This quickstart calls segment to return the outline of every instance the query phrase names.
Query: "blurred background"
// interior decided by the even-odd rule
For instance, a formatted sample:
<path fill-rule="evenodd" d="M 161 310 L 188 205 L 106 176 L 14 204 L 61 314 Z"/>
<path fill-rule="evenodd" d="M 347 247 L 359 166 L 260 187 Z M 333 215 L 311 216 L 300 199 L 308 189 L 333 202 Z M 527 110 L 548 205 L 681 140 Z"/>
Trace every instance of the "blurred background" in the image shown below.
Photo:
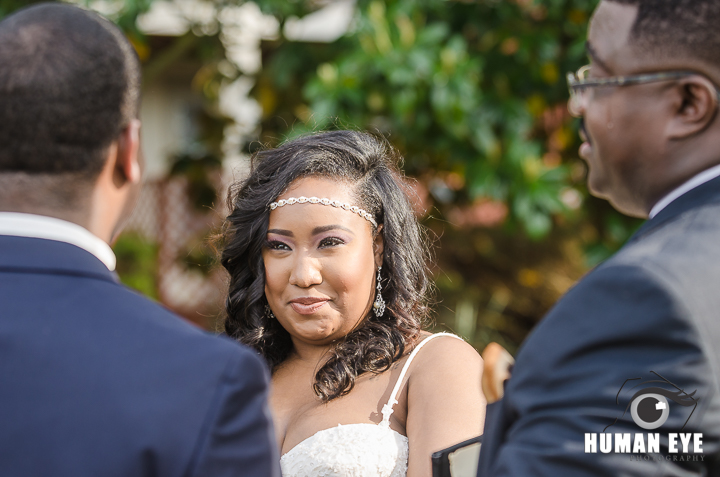
<path fill-rule="evenodd" d="M 404 169 L 413 188 L 416 212 L 434 240 L 436 301 L 433 329 L 455 331 L 481 350 L 489 341 L 497 341 L 513 352 L 556 300 L 588 270 L 621 246 L 639 224 L 613 211 L 607 203 L 589 196 L 585 184 L 586 167 L 578 157 L 577 122 L 567 114 L 565 73 L 586 64 L 584 45 L 587 25 L 596 0 L 85 0 L 74 2 L 104 14 L 123 29 L 134 46 L 145 68 L 142 113 L 146 184 L 135 214 L 114 247 L 122 281 L 208 330 L 221 328 L 226 277 L 208 240 L 217 231 L 226 213 L 225 196 L 229 184 L 245 177 L 252 152 L 309 132 L 344 128 L 368 130 L 384 136 L 405 156 Z M 35 2 L 0 0 L 0 17 Z"/>

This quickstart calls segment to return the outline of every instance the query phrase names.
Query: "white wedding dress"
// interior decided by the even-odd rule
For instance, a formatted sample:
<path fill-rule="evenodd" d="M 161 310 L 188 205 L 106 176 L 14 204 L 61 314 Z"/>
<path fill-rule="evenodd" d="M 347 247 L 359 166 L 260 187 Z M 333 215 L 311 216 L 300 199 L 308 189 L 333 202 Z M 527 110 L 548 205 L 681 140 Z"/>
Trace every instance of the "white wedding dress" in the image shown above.
<path fill-rule="evenodd" d="M 405 477 L 407 473 L 408 453 L 408 438 L 393 430 L 389 426 L 394 404 L 398 402 L 396 398 L 408 368 L 417 353 L 428 341 L 439 336 L 449 336 L 462 339 L 449 333 L 437 333 L 426 338 L 413 350 L 406 362 L 395 385 L 388 401 L 382 408 L 383 420 L 378 424 L 364 423 L 341 425 L 319 431 L 301 442 L 281 457 L 280 463 L 283 477 Z"/>

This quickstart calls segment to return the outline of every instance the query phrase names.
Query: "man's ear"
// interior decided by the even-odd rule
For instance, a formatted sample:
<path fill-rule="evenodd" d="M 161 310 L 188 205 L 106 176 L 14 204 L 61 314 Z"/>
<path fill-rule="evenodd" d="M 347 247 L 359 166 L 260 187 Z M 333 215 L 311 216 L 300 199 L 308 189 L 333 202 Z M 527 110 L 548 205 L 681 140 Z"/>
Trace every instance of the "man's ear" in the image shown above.
<path fill-rule="evenodd" d="M 717 113 L 718 105 L 718 93 L 714 85 L 707 79 L 699 75 L 694 75 L 677 81 L 672 90 L 674 95 L 673 104 L 674 114 L 666 129 L 667 137 L 671 139 L 684 139 L 700 133 L 712 123 Z"/>
<path fill-rule="evenodd" d="M 383 262 L 384 243 L 383 232 L 383 224 L 380 224 L 377 229 L 373 242 L 373 246 L 375 263 L 376 267 L 382 266 Z"/>
<path fill-rule="evenodd" d="M 126 181 L 134 184 L 140 182 L 142 173 L 140 154 L 140 130 L 141 122 L 137 119 L 133 119 L 121 133 L 118 138 L 116 168 L 116 174 L 118 174 Z"/>

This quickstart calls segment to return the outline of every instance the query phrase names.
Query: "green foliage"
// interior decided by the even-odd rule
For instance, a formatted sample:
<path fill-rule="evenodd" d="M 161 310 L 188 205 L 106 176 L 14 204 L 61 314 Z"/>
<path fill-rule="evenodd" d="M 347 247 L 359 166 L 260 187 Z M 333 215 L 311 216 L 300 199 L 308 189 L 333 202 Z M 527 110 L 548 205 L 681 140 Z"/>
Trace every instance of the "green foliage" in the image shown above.
<path fill-rule="evenodd" d="M 187 246 L 185 251 L 180 254 L 181 262 L 186 270 L 201 274 L 206 277 L 210 276 L 218 268 L 217 251 L 208 242 L 207 237 L 202 237 L 193 241 Z"/>
<path fill-rule="evenodd" d="M 18 9 L 38 3 L 41 3 L 46 0 L 0 0 L 0 19 L 1 19 Z"/>
<path fill-rule="evenodd" d="M 587 196 L 584 165 L 577 157 L 577 124 L 566 111 L 567 90 L 563 75 L 586 62 L 584 46 L 587 23 L 598 0 L 483 0 L 475 1 L 423 0 L 358 0 L 356 16 L 348 34 L 332 44 L 296 43 L 281 39 L 263 42 L 263 70 L 257 75 L 254 95 L 264 110 L 259 139 L 246 145 L 248 152 L 311 131 L 336 128 L 354 128 L 374 131 L 387 137 L 405 158 L 404 169 L 413 179 L 418 209 L 436 241 L 437 324 L 458 330 L 480 348 L 493 339 L 513 350 L 529 330 L 564 291 L 591 266 L 598 263 L 623 244 L 639 222 L 619 215 L 604 202 Z M 172 66 L 190 59 L 201 66 L 192 79 L 192 87 L 204 97 L 198 144 L 177 157 L 173 172 L 189 177 L 194 202 L 203 207 L 214 201 L 213 176 L 216 170 L 226 121 L 217 108 L 219 86 L 240 73 L 228 73 L 219 31 L 209 34 L 193 30 L 160 46 L 137 30 L 137 16 L 148 10 L 153 0 L 111 0 L 117 14 L 112 18 L 126 31 L 143 61 L 146 83 L 173 72 Z M 115 246 L 124 282 L 154 296 L 154 246 L 131 237 L 122 237 Z M 264 12 L 277 16 L 281 25 L 292 16 L 302 17 L 322 4 L 314 0 L 254 0 Z M 201 246 L 191 248 L 185 260 L 187 267 L 204 271 L 208 265 Z M 0 0 L 0 18 L 30 1 Z M 241 0 L 197 0 L 218 10 Z"/>
<path fill-rule="evenodd" d="M 507 203 L 509 212 L 507 227 L 519 226 L 533 239 L 545 238 L 553 227 L 553 216 L 568 212 L 560 198 L 564 189 L 575 185 L 567 168 L 556 158 L 562 154 L 570 164 L 577 159 L 571 148 L 576 145 L 573 122 L 566 113 L 550 122 L 545 117 L 549 109 L 566 101 L 567 92 L 562 73 L 579 67 L 584 59 L 584 32 L 594 1 L 497 2 L 449 2 L 442 0 L 361 1 L 354 31 L 324 53 L 315 45 L 283 44 L 277 47 L 263 76 L 279 90 L 287 87 L 289 78 L 304 86 L 288 123 L 293 125 L 290 137 L 312 130 L 347 126 L 375 130 L 389 137 L 406 158 L 406 171 L 417 178 L 444 172 L 461 174 L 466 184 L 451 197 L 452 204 L 470 204 L 483 197 Z M 275 137 L 286 135 L 287 131 L 271 131 Z"/>
<path fill-rule="evenodd" d="M 217 190 L 213 182 L 213 177 L 218 175 L 222 166 L 222 160 L 216 156 L 199 151 L 197 154 L 185 153 L 176 157 L 169 175 L 180 175 L 185 177 L 188 181 L 188 192 L 191 203 L 199 210 L 206 211 L 212 209 L 217 200 Z"/>
<path fill-rule="evenodd" d="M 351 32 L 333 44 L 321 45 L 278 41 L 265 44 L 265 64 L 254 93 L 265 111 L 260 143 L 271 145 L 307 132 L 335 128 L 359 128 L 378 132 L 388 138 L 405 158 L 404 170 L 416 180 L 419 208 L 426 210 L 425 223 L 437 237 L 438 324 L 461 329 L 479 346 L 495 339 L 512 349 L 565 290 L 588 268 L 614 252 L 628 237 L 638 222 L 618 215 L 606 203 L 587 196 L 584 163 L 576 156 L 579 144 L 576 121 L 566 112 L 567 88 L 563 75 L 587 62 L 584 46 L 588 20 L 598 0 L 485 0 L 478 2 L 435 0 L 360 0 Z M 474 315 L 479 320 L 474 326 L 466 316 Z M 268 12 L 276 2 L 263 2 Z"/>
<path fill-rule="evenodd" d="M 261 9 L 265 13 L 275 16 L 282 24 L 290 17 L 302 17 L 311 12 L 317 9 L 319 2 L 316 2 L 304 0 L 256 0 L 255 2 Z"/>
<path fill-rule="evenodd" d="M 157 264 L 157 245 L 138 235 L 126 233 L 120 236 L 113 247 L 117 260 L 117 272 L 124 284 L 154 299 L 158 299 L 156 278 Z"/>

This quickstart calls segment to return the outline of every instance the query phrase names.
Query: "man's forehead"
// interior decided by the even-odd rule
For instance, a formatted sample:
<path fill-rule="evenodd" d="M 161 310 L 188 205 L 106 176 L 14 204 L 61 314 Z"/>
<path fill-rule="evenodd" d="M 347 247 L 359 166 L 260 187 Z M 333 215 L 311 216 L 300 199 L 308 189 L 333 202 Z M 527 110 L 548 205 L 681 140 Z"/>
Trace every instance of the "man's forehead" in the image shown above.
<path fill-rule="evenodd" d="M 632 55 L 628 40 L 637 14 L 637 7 L 633 5 L 627 5 L 607 0 L 603 0 L 595 11 L 591 20 L 588 35 L 588 51 L 591 56 L 611 66 L 619 63 L 621 64 Z"/>

